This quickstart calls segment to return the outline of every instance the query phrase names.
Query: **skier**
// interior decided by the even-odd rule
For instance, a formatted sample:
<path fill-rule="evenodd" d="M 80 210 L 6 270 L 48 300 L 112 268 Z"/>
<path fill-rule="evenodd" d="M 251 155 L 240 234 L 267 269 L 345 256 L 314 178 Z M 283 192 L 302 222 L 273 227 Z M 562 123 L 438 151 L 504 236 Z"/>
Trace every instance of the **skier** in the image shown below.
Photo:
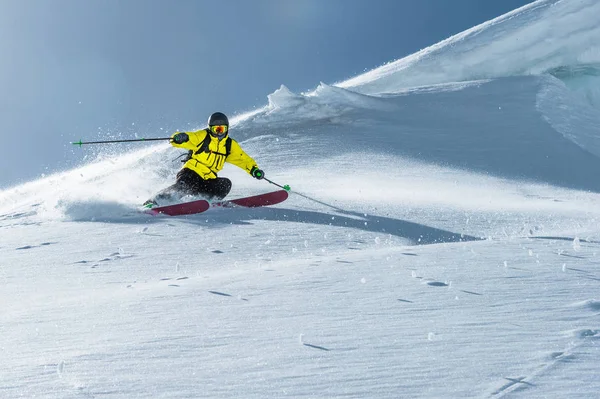
<path fill-rule="evenodd" d="M 231 191 L 232 183 L 228 178 L 217 177 L 217 173 L 223 168 L 225 162 L 233 164 L 247 171 L 250 175 L 259 180 L 264 178 L 264 173 L 257 165 L 254 159 L 245 153 L 237 142 L 228 136 L 229 130 L 229 122 L 227 116 L 219 111 L 211 115 L 208 120 L 208 128 L 201 130 L 189 132 L 177 132 L 172 135 L 170 142 L 174 147 L 188 149 L 189 155 L 182 169 L 178 172 L 176 182 L 172 185 L 158 193 L 156 197 L 145 202 L 143 206 L 150 208 L 158 205 L 157 201 L 167 200 L 175 194 L 201 196 L 207 199 L 222 199 Z"/>

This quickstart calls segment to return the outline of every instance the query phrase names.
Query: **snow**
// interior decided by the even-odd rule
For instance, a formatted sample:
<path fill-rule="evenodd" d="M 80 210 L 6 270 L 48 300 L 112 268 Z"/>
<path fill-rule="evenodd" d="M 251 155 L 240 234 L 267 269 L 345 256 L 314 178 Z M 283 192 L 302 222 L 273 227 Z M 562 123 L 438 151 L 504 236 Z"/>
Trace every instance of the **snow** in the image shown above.
<path fill-rule="evenodd" d="M 343 82 L 339 86 L 369 94 L 396 91 L 410 87 L 520 75 L 535 75 L 546 73 L 562 76 L 567 81 L 578 76 L 572 83 L 597 97 L 600 92 L 597 72 L 600 61 L 600 47 L 597 39 L 600 34 L 600 26 L 597 22 L 597 17 L 600 13 L 600 4 L 595 0 L 539 0 L 461 33 L 414 54 Z"/>
<path fill-rule="evenodd" d="M 87 165 L 0 192 L 0 397 L 215 398 L 219 397 L 478 398 L 590 398 L 599 396 L 600 334 L 600 196 L 600 123 L 594 65 L 600 31 L 595 21 L 599 3 L 585 0 L 539 1 L 396 62 L 337 85 L 320 84 L 312 93 L 295 94 L 284 86 L 270 95 L 264 108 L 235 118 L 232 133 L 273 181 L 293 187 L 289 200 L 277 206 L 257 209 L 214 209 L 200 215 L 176 218 L 139 215 L 137 206 L 158 190 L 170 184 L 180 166 L 179 151 L 165 144 L 123 147 L 107 146 Z M 231 198 L 275 189 L 232 166 L 221 173 L 234 181 Z"/>

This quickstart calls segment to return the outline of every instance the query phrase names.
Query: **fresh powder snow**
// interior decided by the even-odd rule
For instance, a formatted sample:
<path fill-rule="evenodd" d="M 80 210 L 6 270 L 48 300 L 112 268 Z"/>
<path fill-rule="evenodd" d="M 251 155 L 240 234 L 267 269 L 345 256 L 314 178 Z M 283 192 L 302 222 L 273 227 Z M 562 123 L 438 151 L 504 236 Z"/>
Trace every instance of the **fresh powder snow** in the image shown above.
<path fill-rule="evenodd" d="M 271 181 L 292 186 L 288 200 L 274 207 L 217 209 L 186 217 L 149 216 L 139 213 L 140 204 L 173 181 L 181 163 L 173 160 L 182 152 L 165 143 L 120 147 L 106 145 L 84 166 L 0 191 L 0 398 L 600 398 L 600 25 L 598 0 L 541 0 L 461 33 L 422 51 L 335 85 L 320 83 L 311 93 L 293 93 L 284 86 L 268 96 L 266 107 L 234 118 L 231 133 L 257 161 Z M 230 199 L 278 189 L 229 165 L 221 174 L 234 181 Z"/>

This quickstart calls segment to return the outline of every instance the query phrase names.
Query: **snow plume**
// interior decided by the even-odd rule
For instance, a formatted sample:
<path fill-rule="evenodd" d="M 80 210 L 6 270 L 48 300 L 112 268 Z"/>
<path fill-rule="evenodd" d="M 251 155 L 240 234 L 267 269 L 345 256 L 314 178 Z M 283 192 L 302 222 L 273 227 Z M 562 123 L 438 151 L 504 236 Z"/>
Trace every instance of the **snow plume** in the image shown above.
<path fill-rule="evenodd" d="M 160 145 L 147 147 L 119 155 L 107 156 L 101 150 L 95 160 L 84 166 L 68 171 L 59 173 L 0 192 L 0 210 L 13 211 L 34 207 L 37 213 L 52 218 L 59 217 L 65 209 L 70 209 L 78 203 L 112 203 L 131 204 L 142 201 L 151 195 L 155 189 L 174 177 L 175 168 L 169 168 L 172 160 L 176 155 L 168 148 Z"/>

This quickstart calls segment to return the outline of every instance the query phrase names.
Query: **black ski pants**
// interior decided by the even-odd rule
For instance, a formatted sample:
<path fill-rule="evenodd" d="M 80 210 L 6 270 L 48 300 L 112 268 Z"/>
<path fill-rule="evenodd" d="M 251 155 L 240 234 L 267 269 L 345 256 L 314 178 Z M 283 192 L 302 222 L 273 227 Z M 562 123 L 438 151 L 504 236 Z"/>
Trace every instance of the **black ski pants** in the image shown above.
<path fill-rule="evenodd" d="M 230 180 L 226 178 L 220 178 L 205 180 L 200 177 L 197 173 L 187 168 L 183 168 L 177 175 L 176 183 L 164 190 L 164 192 L 178 192 L 187 195 L 201 196 L 207 199 L 223 199 L 230 191 L 232 187 L 232 184 Z"/>

